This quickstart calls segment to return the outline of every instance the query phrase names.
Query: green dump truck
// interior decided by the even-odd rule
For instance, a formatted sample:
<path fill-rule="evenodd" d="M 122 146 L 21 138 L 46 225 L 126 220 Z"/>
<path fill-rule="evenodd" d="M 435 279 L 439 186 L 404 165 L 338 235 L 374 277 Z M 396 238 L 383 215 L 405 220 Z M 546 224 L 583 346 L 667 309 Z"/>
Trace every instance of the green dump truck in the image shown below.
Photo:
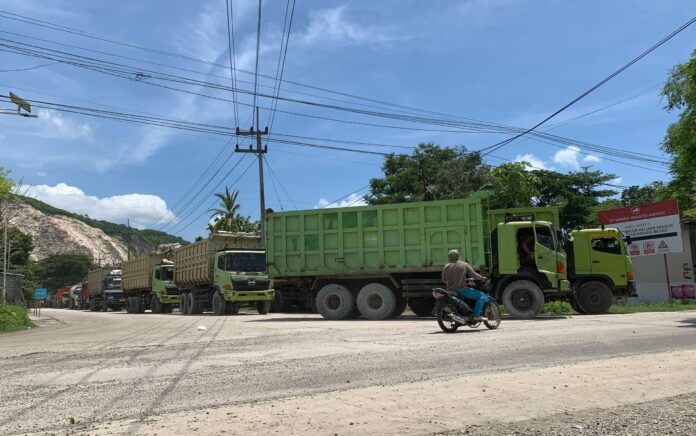
<path fill-rule="evenodd" d="M 558 228 L 559 212 L 557 207 L 488 210 L 488 194 L 480 192 L 465 199 L 272 213 L 268 214 L 267 265 L 277 294 L 273 309 L 287 310 L 293 307 L 317 311 L 327 319 L 344 319 L 360 315 L 369 319 L 383 319 L 400 315 L 408 305 L 418 316 L 429 316 L 433 307 L 432 288 L 442 286 L 441 271 L 450 249 L 460 250 L 461 258 L 491 278 L 492 292 L 512 316 L 522 319 L 533 318 L 541 312 L 545 301 L 560 299 L 580 303 L 571 290 L 571 278 L 585 289 L 582 310 L 587 313 L 597 313 L 609 309 L 605 302 L 613 300 L 612 291 L 629 291 L 632 267 L 617 231 L 611 232 L 620 250 L 614 262 L 605 262 L 603 254 L 590 249 L 587 256 L 575 256 L 570 259 L 582 260 L 584 266 L 570 269 Z M 592 240 L 594 232 L 609 233 L 605 230 L 596 229 L 576 233 L 573 247 L 585 247 L 579 240 Z M 527 245 L 532 255 L 523 253 L 522 245 Z"/>
<path fill-rule="evenodd" d="M 258 235 L 249 233 L 218 232 L 207 239 L 177 249 L 174 254 L 174 280 L 181 293 L 180 310 L 182 314 L 198 314 L 210 308 L 216 316 L 228 313 L 237 313 L 241 306 L 251 306 L 256 308 L 260 314 L 267 314 L 274 297 L 274 291 L 266 271 L 266 261 L 261 239 Z"/>
<path fill-rule="evenodd" d="M 180 291 L 174 282 L 174 262 L 166 259 L 172 256 L 173 252 L 155 253 L 124 262 L 122 268 L 122 287 L 127 299 L 127 313 L 142 313 L 149 308 L 153 313 L 171 313 L 173 308 L 180 305 L 181 295 Z"/>
<path fill-rule="evenodd" d="M 106 311 L 109 309 L 116 311 L 120 311 L 127 301 L 121 288 L 121 270 L 110 266 L 107 266 L 96 270 L 90 271 L 88 275 L 89 305 L 91 311 Z"/>

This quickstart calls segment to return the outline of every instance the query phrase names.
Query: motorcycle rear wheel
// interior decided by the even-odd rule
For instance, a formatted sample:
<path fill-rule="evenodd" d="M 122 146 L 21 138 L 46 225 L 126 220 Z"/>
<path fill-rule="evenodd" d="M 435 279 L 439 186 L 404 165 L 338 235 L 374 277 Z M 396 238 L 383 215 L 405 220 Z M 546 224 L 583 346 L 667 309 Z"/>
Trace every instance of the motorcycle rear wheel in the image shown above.
<path fill-rule="evenodd" d="M 457 310 L 453 303 L 445 302 L 439 306 L 439 310 L 437 311 L 437 315 L 438 323 L 441 329 L 446 333 L 453 333 L 462 325 L 456 322 L 450 319 L 449 314 L 457 314 Z"/>
<path fill-rule="evenodd" d="M 487 319 L 484 322 L 484 323 L 488 329 L 496 329 L 500 326 L 502 319 L 501 312 L 499 306 L 494 302 L 489 303 L 484 310 L 483 316 Z"/>

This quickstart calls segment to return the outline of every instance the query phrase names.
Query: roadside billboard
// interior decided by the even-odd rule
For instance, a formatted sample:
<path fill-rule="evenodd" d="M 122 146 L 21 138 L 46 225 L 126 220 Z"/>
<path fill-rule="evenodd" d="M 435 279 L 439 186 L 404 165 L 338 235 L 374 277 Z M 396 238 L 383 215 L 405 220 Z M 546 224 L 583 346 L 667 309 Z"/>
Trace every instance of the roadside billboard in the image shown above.
<path fill-rule="evenodd" d="M 601 224 L 618 229 L 626 236 L 630 236 L 632 242 L 627 245 L 627 251 L 632 256 L 643 256 L 660 255 L 683 252 L 683 245 L 677 200 L 671 199 L 653 203 L 603 211 L 598 213 L 598 219 Z"/>

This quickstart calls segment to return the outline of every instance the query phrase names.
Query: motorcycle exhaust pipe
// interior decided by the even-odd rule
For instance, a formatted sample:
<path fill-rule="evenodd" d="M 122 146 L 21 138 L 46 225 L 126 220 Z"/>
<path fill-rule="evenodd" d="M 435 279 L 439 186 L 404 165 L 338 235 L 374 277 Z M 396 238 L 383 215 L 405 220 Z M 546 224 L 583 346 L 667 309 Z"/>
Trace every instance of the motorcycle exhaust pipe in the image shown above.
<path fill-rule="evenodd" d="M 468 318 L 465 318 L 455 314 L 451 314 L 450 316 L 452 320 L 458 323 L 463 324 L 468 324 L 469 321 Z"/>

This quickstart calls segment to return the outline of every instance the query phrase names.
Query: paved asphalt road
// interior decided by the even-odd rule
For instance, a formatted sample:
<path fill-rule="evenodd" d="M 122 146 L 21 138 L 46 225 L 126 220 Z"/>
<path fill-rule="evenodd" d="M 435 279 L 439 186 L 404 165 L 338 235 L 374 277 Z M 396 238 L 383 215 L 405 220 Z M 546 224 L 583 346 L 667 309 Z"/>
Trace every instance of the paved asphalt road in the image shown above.
<path fill-rule="evenodd" d="M 0 434 L 37 433 L 171 434 L 270 433 L 322 434 L 403 433 L 427 434 L 465 431 L 468 424 L 493 422 L 498 426 L 567 411 L 616 407 L 696 392 L 696 312 L 657 313 L 625 315 L 550 317 L 529 321 L 504 320 L 498 331 L 462 329 L 459 334 L 441 334 L 435 320 L 409 317 L 386 321 L 326 321 L 315 315 L 245 314 L 224 317 L 82 312 L 46 309 L 35 329 L 0 336 Z M 458 411 L 464 404 L 472 404 L 469 420 Z"/>

